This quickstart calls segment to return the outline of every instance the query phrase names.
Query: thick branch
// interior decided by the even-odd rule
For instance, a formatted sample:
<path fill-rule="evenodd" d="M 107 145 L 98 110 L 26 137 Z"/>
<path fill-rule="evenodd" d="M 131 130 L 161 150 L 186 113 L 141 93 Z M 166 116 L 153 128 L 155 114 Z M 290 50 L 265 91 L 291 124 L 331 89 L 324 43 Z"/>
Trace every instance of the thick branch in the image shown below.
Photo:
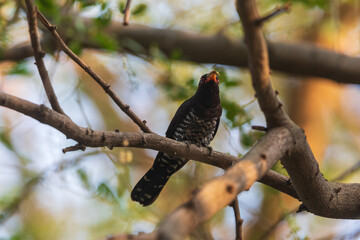
<path fill-rule="evenodd" d="M 308 211 L 317 215 L 331 218 L 354 219 L 360 219 L 360 184 L 345 184 L 332 182 L 328 182 L 324 177 L 320 171 L 319 166 L 306 140 L 306 137 L 301 129 L 299 129 L 292 131 L 294 136 L 297 140 L 296 145 L 290 155 L 285 155 L 282 162 L 290 176 L 293 185 L 298 195 Z"/>
<path fill-rule="evenodd" d="M 271 187 L 289 195 L 297 199 L 299 199 L 299 198 L 291 182 L 290 178 L 287 177 L 281 174 L 274 171 L 269 170 L 264 177 L 263 177 L 258 181 L 265 184 Z"/>
<path fill-rule="evenodd" d="M 74 53 L 67 46 L 60 36 L 56 30 L 56 26 L 52 25 L 37 9 L 37 13 L 40 20 L 52 35 L 55 39 L 63 51 L 74 61 L 100 85 L 104 90 L 118 106 L 121 110 L 133 120 L 133 122 L 137 124 L 143 132 L 150 133 L 152 132 L 146 125 L 146 121 L 142 121 L 130 108 L 130 106 L 123 103 L 113 90 L 112 90 L 110 85 L 107 83 L 98 75 L 84 62 Z"/>
<path fill-rule="evenodd" d="M 331 183 L 326 180 L 321 173 L 317 162 L 308 144 L 303 130 L 289 120 L 286 114 L 282 111 L 276 110 L 277 100 L 271 87 L 268 73 L 266 47 L 260 26 L 254 23 L 258 17 L 258 12 L 255 0 L 237 0 L 238 11 L 243 24 L 245 34 L 245 38 L 248 45 L 249 61 L 255 90 L 259 100 L 260 105 L 269 123 L 287 126 L 293 138 L 294 144 L 294 148 L 286 154 L 281 156 L 282 162 L 289 174 L 293 185 L 300 199 L 307 210 L 321 216 L 335 218 L 360 218 L 360 184 L 349 184 Z"/>
<path fill-rule="evenodd" d="M 238 14 L 239 14 L 242 24 L 244 30 L 245 40 L 247 47 L 248 58 L 250 71 L 251 73 L 253 86 L 261 109 L 265 116 L 268 128 L 280 126 L 289 123 L 289 118 L 282 109 L 282 105 L 279 101 L 274 90 L 273 90 L 270 79 L 269 59 L 266 42 L 263 36 L 261 25 L 257 24 L 259 19 L 260 19 L 257 7 L 254 1 L 244 0 L 236 0 Z"/>
<path fill-rule="evenodd" d="M 64 114 L 64 113 L 58 101 L 55 93 L 50 81 L 50 78 L 47 71 L 44 63 L 43 58 L 45 54 L 41 48 L 39 37 L 37 26 L 37 12 L 35 8 L 32 0 L 26 0 L 27 10 L 28 10 L 27 15 L 30 35 L 32 47 L 33 49 L 37 67 L 44 87 L 47 97 L 53 109 L 59 113 Z"/>
<path fill-rule="evenodd" d="M 191 61 L 198 63 L 211 63 L 242 67 L 248 67 L 245 42 L 235 41 L 230 39 L 222 35 L 205 35 L 192 32 L 148 27 L 134 24 L 124 27 L 120 22 L 112 21 L 109 26 L 103 29 L 105 33 L 114 36 L 119 45 L 123 45 L 123 50 L 130 51 L 129 46 L 125 43 L 132 40 L 140 44 L 143 50 L 131 48 L 131 52 L 133 52 L 149 55 L 150 48 L 155 45 L 158 46 L 163 53 L 170 57 L 174 51 L 181 51 L 181 60 Z M 268 42 L 268 49 L 271 69 L 288 73 L 293 75 L 312 76 L 331 79 L 340 83 L 346 83 L 359 84 L 360 74 L 360 58 L 357 58 L 348 56 L 307 44 L 293 44 L 274 42 Z M 0 56 L 0 60 L 12 60 L 17 61 L 33 55 L 31 46 L 23 45 L 19 45 L 8 49 L 4 49 Z M 101 48 L 101 46 L 88 42 L 84 42 L 83 38 L 77 39 L 83 45 L 90 48 Z M 91 28 L 93 20 L 89 19 L 76 19 L 76 21 L 84 21 L 87 28 Z M 50 46 L 50 38 L 46 38 L 42 44 Z M 68 37 L 67 35 L 68 40 L 75 40 Z"/>

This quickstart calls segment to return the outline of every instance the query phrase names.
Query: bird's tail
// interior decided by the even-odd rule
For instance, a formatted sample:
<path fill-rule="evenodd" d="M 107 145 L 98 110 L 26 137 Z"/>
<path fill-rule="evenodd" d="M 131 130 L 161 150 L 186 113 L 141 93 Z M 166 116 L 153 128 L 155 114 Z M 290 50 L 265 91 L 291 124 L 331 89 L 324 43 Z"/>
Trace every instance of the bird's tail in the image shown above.
<path fill-rule="evenodd" d="M 157 198 L 166 183 L 171 175 L 181 168 L 187 161 L 185 161 L 179 158 L 174 159 L 170 159 L 165 155 L 160 151 L 155 160 L 153 165 L 134 187 L 131 193 L 131 199 L 138 202 L 144 206 L 147 206 L 153 203 Z M 166 163 L 169 159 L 173 163 L 173 160 L 177 161 L 182 160 L 182 163 L 177 165 L 172 164 L 172 165 L 167 164 L 162 161 L 165 158 Z"/>

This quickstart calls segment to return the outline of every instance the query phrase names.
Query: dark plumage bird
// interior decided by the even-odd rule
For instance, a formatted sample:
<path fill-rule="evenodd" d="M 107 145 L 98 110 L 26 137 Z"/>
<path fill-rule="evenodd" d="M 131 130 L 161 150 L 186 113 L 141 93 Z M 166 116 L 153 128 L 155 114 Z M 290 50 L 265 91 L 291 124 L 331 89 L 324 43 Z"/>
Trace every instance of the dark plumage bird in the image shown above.
<path fill-rule="evenodd" d="M 199 83 L 198 88 L 194 96 L 184 102 L 177 111 L 170 124 L 166 133 L 166 137 L 191 144 L 195 144 L 207 148 L 217 132 L 222 111 L 219 94 L 219 72 L 213 71 L 202 76 Z M 171 175 L 183 167 L 189 160 L 184 158 L 174 157 L 160 151 L 156 157 L 152 167 L 150 169 L 135 186 L 131 193 L 132 200 L 138 202 L 144 206 L 152 204 L 158 196 Z"/>

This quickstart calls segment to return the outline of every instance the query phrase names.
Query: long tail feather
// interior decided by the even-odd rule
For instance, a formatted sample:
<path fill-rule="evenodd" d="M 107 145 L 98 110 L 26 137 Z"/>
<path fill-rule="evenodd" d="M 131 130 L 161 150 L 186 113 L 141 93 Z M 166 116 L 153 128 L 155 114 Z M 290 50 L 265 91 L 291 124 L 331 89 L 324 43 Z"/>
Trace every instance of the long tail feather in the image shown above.
<path fill-rule="evenodd" d="M 133 201 L 137 201 L 144 206 L 147 206 L 151 204 L 156 200 L 164 186 L 168 180 L 170 176 L 180 169 L 187 161 L 179 158 L 172 158 L 165 154 L 161 152 L 159 152 L 155 159 L 153 166 L 147 172 L 134 187 L 131 193 L 131 197 Z"/>

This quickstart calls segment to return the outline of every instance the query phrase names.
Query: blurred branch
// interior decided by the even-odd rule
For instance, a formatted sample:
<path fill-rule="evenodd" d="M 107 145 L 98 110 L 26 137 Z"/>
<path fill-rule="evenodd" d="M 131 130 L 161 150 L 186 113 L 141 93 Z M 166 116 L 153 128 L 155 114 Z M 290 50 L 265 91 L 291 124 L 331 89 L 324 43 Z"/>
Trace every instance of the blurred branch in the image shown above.
<path fill-rule="evenodd" d="M 130 10 L 131 0 L 127 0 L 126 5 L 123 12 L 124 16 L 123 20 L 123 24 L 124 26 L 129 25 L 130 15 Z"/>
<path fill-rule="evenodd" d="M 33 0 L 26 0 L 27 12 L 27 16 L 32 47 L 34 51 L 34 56 L 36 61 L 36 65 L 38 69 L 45 91 L 52 108 L 59 113 L 64 114 L 64 113 L 57 99 L 56 95 L 52 86 L 50 80 L 47 70 L 43 61 L 43 57 L 45 56 L 45 52 L 43 52 L 41 48 L 37 26 L 37 11 L 34 5 Z"/>
<path fill-rule="evenodd" d="M 52 176 L 48 174 L 50 171 L 54 171 L 54 172 L 58 171 L 63 170 L 71 166 L 73 166 L 82 160 L 84 156 L 96 154 L 98 152 L 91 152 L 86 154 L 85 154 L 71 161 L 62 161 L 54 167 L 55 166 L 52 166 L 48 169 L 45 170 L 36 176 L 31 178 L 25 183 L 19 196 L 3 211 L 2 211 L 0 219 L 0 225 L 7 221 L 19 208 L 22 202 L 26 200 L 26 198 L 30 195 L 33 190 L 39 183 L 43 181 L 46 176 Z"/>
<path fill-rule="evenodd" d="M 63 51 L 75 62 L 87 73 L 98 83 L 111 98 L 118 106 L 121 110 L 131 118 L 135 124 L 137 124 L 143 132 L 150 133 L 151 131 L 146 125 L 146 121 L 142 121 L 130 108 L 130 106 L 123 103 L 117 95 L 113 92 L 108 83 L 107 83 L 98 75 L 84 62 L 74 53 L 67 46 L 60 36 L 56 30 L 56 26 L 53 25 L 43 16 L 39 10 L 37 10 L 37 14 L 39 19 L 48 30 L 57 42 Z"/>
<path fill-rule="evenodd" d="M 288 2 L 282 5 L 283 6 L 278 7 L 266 16 L 262 17 L 255 22 L 258 24 L 262 24 L 266 21 L 267 21 L 272 18 L 279 14 L 284 12 L 288 12 L 290 10 L 290 6 L 291 4 L 292 3 Z"/>
<path fill-rule="evenodd" d="M 6 207 L 4 211 L 2 211 L 0 219 L 0 225 L 1 225 L 7 221 L 18 209 L 20 205 L 29 195 L 32 191 L 35 186 L 42 180 L 42 176 L 38 176 L 38 177 L 31 178 L 28 182 L 26 182 L 19 196 L 7 207 Z"/>
<path fill-rule="evenodd" d="M 248 67 L 248 63 L 245 43 L 241 41 L 234 41 L 222 35 L 207 35 L 177 30 L 155 28 L 141 25 L 132 24 L 129 26 L 124 27 L 121 22 L 112 21 L 109 25 L 102 30 L 104 33 L 114 37 L 118 44 L 123 46 L 122 51 L 127 51 L 131 53 L 142 54 L 149 56 L 151 47 L 155 45 L 166 55 L 170 58 L 174 51 L 182 51 L 179 60 L 190 61 L 200 63 L 212 63 L 243 67 Z M 312 76 L 331 79 L 340 83 L 346 83 L 359 84 L 360 74 L 360 58 L 352 57 L 307 44 L 295 44 L 272 42 L 267 42 L 271 69 L 288 73 L 288 74 L 304 76 Z M 23 45 L 19 45 L 8 49 L 2 49 L 0 60 L 10 60 L 17 61 L 33 55 L 31 46 Z M 102 48 L 93 42 L 85 40 L 87 38 L 71 39 L 68 35 L 68 40 L 75 40 L 80 42 L 84 46 L 90 48 Z M 83 22 L 86 28 L 90 28 L 93 24 L 93 19 L 85 18 L 78 18 L 73 21 Z M 129 39 L 135 41 L 143 49 L 135 49 L 128 46 Z M 44 44 L 52 46 L 50 43 L 51 39 L 45 39 Z M 73 26 L 67 26 L 66 29 L 77 31 Z"/>
<path fill-rule="evenodd" d="M 243 218 L 242 220 L 240 214 L 239 203 L 237 197 L 236 197 L 234 201 L 231 204 L 232 207 L 234 212 L 235 222 L 236 235 L 235 240 L 242 240 L 242 230 Z"/>
<path fill-rule="evenodd" d="M 360 169 L 360 161 L 358 161 L 358 162 L 348 169 L 346 170 L 338 176 L 331 181 L 337 182 L 342 180 L 348 176 L 352 174 Z"/>
<path fill-rule="evenodd" d="M 146 234 L 142 233 L 137 234 L 139 235 L 123 234 L 114 236 L 110 236 L 105 239 L 106 240 L 157 240 L 159 239 L 157 233 L 155 232 L 153 233 Z"/>

